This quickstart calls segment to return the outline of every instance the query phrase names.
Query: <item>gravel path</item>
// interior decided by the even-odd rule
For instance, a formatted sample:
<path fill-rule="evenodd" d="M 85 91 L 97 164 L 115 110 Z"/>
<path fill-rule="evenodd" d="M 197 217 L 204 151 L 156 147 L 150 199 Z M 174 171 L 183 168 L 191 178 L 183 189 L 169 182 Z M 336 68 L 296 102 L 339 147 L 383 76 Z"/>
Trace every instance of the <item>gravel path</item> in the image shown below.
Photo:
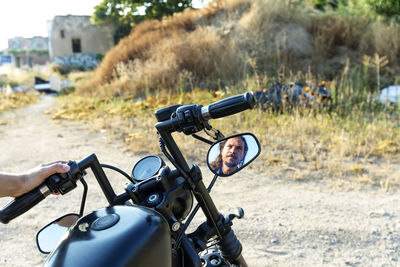
<path fill-rule="evenodd" d="M 244 247 L 243 255 L 251 266 L 400 266 L 400 213 L 398 193 L 387 193 L 375 189 L 341 192 L 324 185 L 313 182 L 289 182 L 270 179 L 267 166 L 264 173 L 245 172 L 246 170 L 230 178 L 220 178 L 213 189 L 212 194 L 218 208 L 225 214 L 237 207 L 242 207 L 245 211 L 245 218 L 235 221 L 233 227 Z M 17 110 L 0 114 L 0 162 L 1 170 L 13 172 L 22 171 L 42 163 L 62 159 L 79 160 L 92 153 L 96 153 L 101 162 L 118 166 L 128 172 L 139 158 L 123 152 L 123 143 L 109 140 L 106 133 L 93 130 L 79 122 L 53 121 L 44 112 L 56 103 L 52 97 L 45 96 L 38 104 Z M 0 225 L 0 266 L 40 266 L 46 257 L 36 250 L 35 238 L 36 232 L 50 221 L 68 212 L 79 212 L 81 188 L 65 196 L 50 196 L 33 209 L 6 225 Z M 107 205 L 91 174 L 87 178 L 89 190 L 86 212 Z M 116 188 L 122 190 L 125 180 L 118 175 L 107 172 Z M 2 198 L 0 202 L 0 207 L 9 202 L 11 198 Z M 210 177 L 208 171 L 203 168 L 206 184 Z"/>

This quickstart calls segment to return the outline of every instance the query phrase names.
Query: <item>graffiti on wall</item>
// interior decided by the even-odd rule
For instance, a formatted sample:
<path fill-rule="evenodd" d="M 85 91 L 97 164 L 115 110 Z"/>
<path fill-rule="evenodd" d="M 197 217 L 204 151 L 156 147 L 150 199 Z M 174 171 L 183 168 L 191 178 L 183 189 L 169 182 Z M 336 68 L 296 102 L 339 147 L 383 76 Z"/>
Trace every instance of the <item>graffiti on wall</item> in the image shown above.
<path fill-rule="evenodd" d="M 96 58 L 96 54 L 92 53 L 87 53 L 80 55 L 66 56 L 58 57 L 54 57 L 53 62 L 57 64 L 74 67 L 80 67 L 85 69 L 97 67 L 99 63 Z"/>

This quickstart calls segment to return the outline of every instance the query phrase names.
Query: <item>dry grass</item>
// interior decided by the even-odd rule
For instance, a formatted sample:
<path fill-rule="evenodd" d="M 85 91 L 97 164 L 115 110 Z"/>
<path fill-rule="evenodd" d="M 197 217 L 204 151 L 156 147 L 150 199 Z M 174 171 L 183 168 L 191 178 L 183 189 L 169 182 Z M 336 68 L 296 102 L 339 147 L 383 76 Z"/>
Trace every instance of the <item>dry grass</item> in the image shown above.
<path fill-rule="evenodd" d="M 1 92 L 0 93 L 0 112 L 6 111 L 12 109 L 16 109 L 33 103 L 37 101 L 38 99 L 38 95 L 36 94 L 32 94 L 18 93 L 8 94 Z"/>
<path fill-rule="evenodd" d="M 258 161 L 249 168 L 265 173 L 266 166 L 275 179 L 299 181 L 330 181 L 338 187 L 353 182 L 364 185 L 375 185 L 386 190 L 397 187 L 400 183 L 398 172 L 400 148 L 399 111 L 395 108 L 379 106 L 372 101 L 381 87 L 400 79 L 399 49 L 400 33 L 398 25 L 386 25 L 379 21 L 368 20 L 364 17 L 333 13 L 322 14 L 305 7 L 288 6 L 287 1 L 257 0 L 232 1 L 219 1 L 208 8 L 196 11 L 190 10 L 161 21 L 149 21 L 137 27 L 108 54 L 87 84 L 78 88 L 78 94 L 65 99 L 62 109 L 51 114 L 54 119 L 76 119 L 92 121 L 100 128 L 104 128 L 114 137 L 125 141 L 126 149 L 134 153 L 159 153 L 157 138 L 154 127 L 155 119 L 152 115 L 156 109 L 175 104 L 199 103 L 205 105 L 224 97 L 244 91 L 266 89 L 276 82 L 306 82 L 317 83 L 324 79 L 333 93 L 333 104 L 325 107 L 316 105 L 311 109 L 290 107 L 276 112 L 257 109 L 212 122 L 213 126 L 227 134 L 248 131 L 255 133 L 259 138 L 264 150 Z M 192 138 L 177 134 L 176 138 L 187 156 L 192 160 L 204 155 L 208 146 L 196 145 Z M 201 90 L 197 87 L 215 91 Z"/>
<path fill-rule="evenodd" d="M 51 76 L 58 76 L 59 78 L 66 79 L 66 78 L 71 79 L 75 81 L 80 79 L 79 76 L 89 77 L 87 76 L 90 75 L 90 72 L 81 72 L 77 73 L 71 72 L 67 78 L 67 76 L 63 76 L 55 70 L 58 66 L 55 64 L 51 64 L 47 65 L 38 65 L 31 67 L 27 67 L 19 68 L 9 65 L 0 66 L 0 86 L 4 86 L 8 85 L 13 86 L 19 86 L 21 90 L 27 91 L 31 90 L 34 86 L 35 76 L 39 77 L 46 80 L 49 80 Z"/>
<path fill-rule="evenodd" d="M 250 168 L 263 173 L 267 167 L 276 179 L 299 181 L 326 181 L 340 186 L 351 183 L 380 187 L 388 183 L 395 189 L 400 182 L 395 176 L 397 166 L 399 165 L 400 143 L 398 139 L 400 135 L 400 121 L 398 113 L 390 114 L 385 112 L 369 113 L 356 107 L 346 116 L 333 112 L 316 111 L 302 108 L 290 112 L 278 113 L 256 109 L 222 119 L 210 121 L 213 127 L 220 130 L 227 135 L 243 132 L 254 132 L 259 139 L 264 150 L 260 157 Z M 164 97 L 151 97 L 144 101 L 134 101 L 127 99 L 104 99 L 75 96 L 66 98 L 61 110 L 53 111 L 52 118 L 90 121 L 99 129 L 104 129 L 113 138 L 122 139 L 126 144 L 126 150 L 132 153 L 147 154 L 161 154 L 154 125 L 156 121 L 153 115 L 156 109 L 178 103 L 194 103 L 207 104 L 229 95 L 219 92 L 211 93 L 197 89 L 192 92 Z M 203 161 L 208 147 L 190 137 L 176 134 L 177 141 L 189 160 Z M 383 165 L 386 169 L 382 172 Z"/>
<path fill-rule="evenodd" d="M 21 85 L 25 86 L 27 88 L 32 88 L 34 83 L 34 78 L 35 72 L 30 70 L 22 69 L 7 65 L 3 66 L 0 66 L 0 86 L 8 85 L 12 86 Z"/>
<path fill-rule="evenodd" d="M 399 67 L 400 47 L 400 24 L 394 24 L 386 25 L 382 23 L 377 22 L 372 25 L 372 33 L 373 47 L 371 50 L 378 54 L 382 56 L 386 56 L 389 60 L 389 64 L 394 68 Z M 368 40 L 371 41 L 371 39 Z"/>
<path fill-rule="evenodd" d="M 156 91 L 179 87 L 182 83 L 189 84 L 209 76 L 216 76 L 215 69 L 228 67 L 230 72 L 236 65 L 228 60 L 236 61 L 234 47 L 227 41 L 222 39 L 214 33 L 201 28 L 197 32 L 195 23 L 198 18 L 205 16 L 210 16 L 218 10 L 218 5 L 200 10 L 188 10 L 184 12 L 160 21 L 152 20 L 146 21 L 133 29 L 130 35 L 120 41 L 118 45 L 107 53 L 101 65 L 96 71 L 91 81 L 85 86 L 78 88 L 78 92 L 107 96 L 108 95 L 143 95 L 146 90 Z M 225 56 L 226 61 L 222 63 L 222 56 Z M 236 77 L 231 74 L 228 78 Z M 224 43 L 224 48 L 220 45 Z"/>
<path fill-rule="evenodd" d="M 89 122 L 94 122 L 92 126 L 98 129 L 105 129 L 112 138 L 122 139 L 126 144 L 126 150 L 135 153 L 160 153 L 156 132 L 154 127 L 156 120 L 153 115 L 155 110 L 159 108 L 179 103 L 183 104 L 192 103 L 199 103 L 204 105 L 216 101 L 225 96 L 224 94 L 217 92 L 211 94 L 197 88 L 191 92 L 179 94 L 170 94 L 166 96 L 154 97 L 147 98 L 145 101 L 133 101 L 128 98 L 122 99 L 84 97 L 73 95 L 60 97 L 61 104 L 58 110 L 48 111 L 52 119 L 57 120 L 63 119 L 72 120 L 81 120 Z M 193 158 L 197 158 L 198 154 L 194 148 L 193 143 L 184 141 L 184 148 L 190 151 L 189 157 Z M 181 141 L 189 139 L 177 134 L 177 140 Z M 205 156 L 206 149 L 204 146 L 203 151 Z"/>
<path fill-rule="evenodd" d="M 388 66 L 381 71 L 386 80 L 382 86 L 393 83 L 400 68 L 398 60 L 400 56 L 400 26 L 396 24 L 389 25 L 360 16 L 330 12 L 326 13 L 319 13 L 307 6 L 289 6 L 287 1 L 257 0 L 241 0 L 229 1 L 217 1 L 206 8 L 198 10 L 187 10 L 172 17 L 165 18 L 161 21 L 146 21 L 133 29 L 130 35 L 125 38 L 115 47 L 107 53 L 101 65 L 87 84 L 78 87 L 78 93 L 102 96 L 141 96 L 171 90 L 191 90 L 196 87 L 214 90 L 233 85 L 256 72 L 271 76 L 288 75 L 299 72 L 306 73 L 310 70 L 315 76 L 325 80 L 332 80 L 348 64 L 350 68 L 359 65 L 364 55 L 372 57 L 377 54 L 388 59 Z M 372 81 L 368 86 L 375 86 Z"/>
<path fill-rule="evenodd" d="M 311 21 L 310 31 L 313 37 L 316 51 L 316 57 L 322 56 L 322 58 L 327 59 L 337 54 L 337 48 L 343 46 L 351 50 L 358 50 L 362 42 L 362 38 L 364 34 L 364 30 L 369 26 L 369 22 L 366 18 L 345 16 L 337 14 L 329 14 L 331 15 L 318 16 Z"/>

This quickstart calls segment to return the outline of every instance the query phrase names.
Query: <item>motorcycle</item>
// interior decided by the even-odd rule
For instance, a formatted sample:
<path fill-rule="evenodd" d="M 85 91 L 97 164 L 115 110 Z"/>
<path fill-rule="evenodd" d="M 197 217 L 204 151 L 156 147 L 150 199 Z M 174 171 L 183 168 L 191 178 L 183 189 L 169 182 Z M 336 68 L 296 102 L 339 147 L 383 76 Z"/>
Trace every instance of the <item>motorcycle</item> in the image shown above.
<path fill-rule="evenodd" d="M 260 143 L 252 133 L 239 134 L 227 137 L 210 125 L 208 120 L 225 117 L 254 107 L 255 101 L 252 93 L 248 92 L 221 100 L 206 106 L 196 104 L 171 106 L 156 111 L 155 116 L 158 122 L 155 126 L 158 132 L 161 151 L 175 168 L 171 169 L 160 156 L 147 156 L 137 162 L 134 166 L 130 175 L 116 167 L 100 163 L 94 153 L 78 162 L 69 160 L 70 172 L 63 174 L 54 174 L 47 178 L 45 182 L 30 192 L 14 199 L 0 211 L 0 221 L 5 224 L 27 211 L 51 194 L 66 194 L 76 188 L 79 181 L 84 188 L 79 214 L 67 214 L 50 223 L 39 231 L 36 237 L 38 247 L 41 252 L 49 255 L 45 261 L 44 266 L 213 266 L 248 266 L 242 255 L 242 246 L 231 227 L 233 219 L 243 217 L 244 213 L 240 207 L 237 213 L 224 216 L 218 211 L 211 197 L 210 192 L 218 177 L 233 175 L 247 166 L 260 154 Z M 211 145 L 207 155 L 207 164 L 214 176 L 207 189 L 203 181 L 199 166 L 192 163 L 188 164 L 171 134 L 175 132 L 181 132 Z M 91 169 L 110 206 L 84 214 L 88 186 L 84 179 L 87 169 Z M 108 168 L 118 172 L 128 179 L 124 192 L 116 195 L 103 169 Z M 187 233 L 188 227 L 200 208 L 204 214 L 206 219 L 192 233 Z M 213 141 L 196 134 L 203 130 Z M 194 199 L 198 202 L 193 209 Z"/>

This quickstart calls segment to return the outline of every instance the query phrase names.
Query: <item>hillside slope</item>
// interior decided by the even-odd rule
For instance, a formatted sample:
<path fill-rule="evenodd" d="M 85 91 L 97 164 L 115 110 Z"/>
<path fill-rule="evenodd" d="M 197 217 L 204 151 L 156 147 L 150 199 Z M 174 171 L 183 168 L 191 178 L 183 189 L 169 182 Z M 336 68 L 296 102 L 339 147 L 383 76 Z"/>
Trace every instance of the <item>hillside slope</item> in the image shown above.
<path fill-rule="evenodd" d="M 256 74 L 268 77 L 292 77 L 299 73 L 311 73 L 313 77 L 330 81 L 338 77 L 347 67 L 364 71 L 369 86 L 374 86 L 377 67 L 381 72 L 383 83 L 394 82 L 399 71 L 400 41 L 400 24 L 387 24 L 351 14 L 343 14 L 332 12 L 322 13 L 306 6 L 291 6 L 284 1 L 258 0 L 222 0 L 213 2 L 207 7 L 197 10 L 188 9 L 181 13 L 165 18 L 161 21 L 151 20 L 136 26 L 128 36 L 107 53 L 102 63 L 89 83 L 79 88 L 77 92 L 113 96 L 124 95 L 134 96 L 163 91 L 190 90 L 197 87 L 213 90 L 235 85 Z M 387 59 L 384 67 L 383 62 Z"/>

